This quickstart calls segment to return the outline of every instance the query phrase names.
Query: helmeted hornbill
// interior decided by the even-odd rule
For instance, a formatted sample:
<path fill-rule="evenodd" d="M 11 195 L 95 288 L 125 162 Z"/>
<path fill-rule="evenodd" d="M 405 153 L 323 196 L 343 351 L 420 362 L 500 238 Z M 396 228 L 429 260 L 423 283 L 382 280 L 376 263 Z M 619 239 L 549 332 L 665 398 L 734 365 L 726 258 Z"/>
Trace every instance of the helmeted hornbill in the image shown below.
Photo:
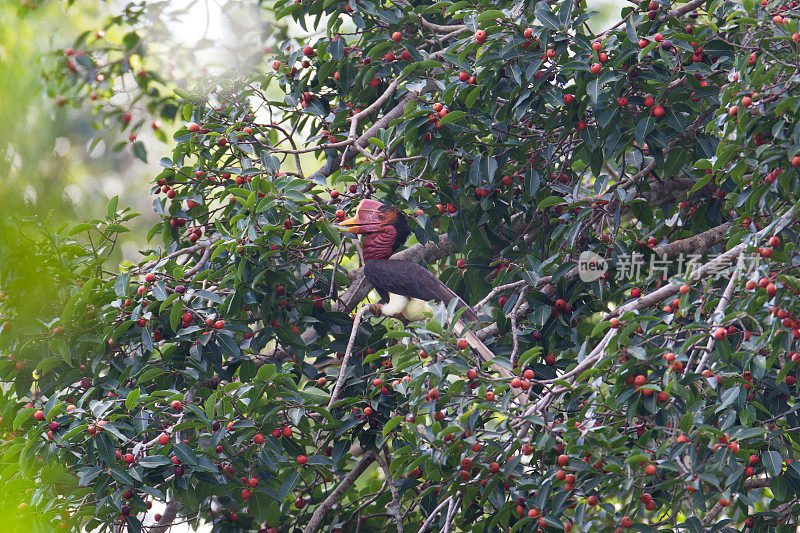
<path fill-rule="evenodd" d="M 358 206 L 355 217 L 341 221 L 340 225 L 344 231 L 363 235 L 362 244 L 365 277 L 375 287 L 382 298 L 389 301 L 381 307 L 381 315 L 394 316 L 402 312 L 408 320 L 420 320 L 430 308 L 427 301 L 443 302 L 446 306 L 453 298 L 457 299 L 456 308 L 465 310 L 453 328 L 457 335 L 462 335 L 485 362 L 489 362 L 494 356 L 481 340 L 468 330 L 464 321 L 477 322 L 478 318 L 476 312 L 432 273 L 421 265 L 410 261 L 388 259 L 405 243 L 411 231 L 406 214 L 396 206 L 387 206 L 376 200 L 363 199 Z M 503 367 L 491 365 L 505 377 L 510 377 L 511 373 Z"/>

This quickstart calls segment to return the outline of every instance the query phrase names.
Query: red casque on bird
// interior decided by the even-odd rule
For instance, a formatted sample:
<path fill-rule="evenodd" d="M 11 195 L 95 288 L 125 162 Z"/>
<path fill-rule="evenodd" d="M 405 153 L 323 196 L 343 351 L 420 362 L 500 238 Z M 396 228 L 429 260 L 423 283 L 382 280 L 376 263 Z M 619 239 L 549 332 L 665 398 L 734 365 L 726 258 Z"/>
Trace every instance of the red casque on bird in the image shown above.
<path fill-rule="evenodd" d="M 402 210 L 371 199 L 363 199 L 358 206 L 355 217 L 339 222 L 340 230 L 362 235 L 362 247 L 365 264 L 364 275 L 387 303 L 380 308 L 383 316 L 395 316 L 401 313 L 409 320 L 421 320 L 430 309 L 427 302 L 434 301 L 448 304 L 456 298 L 456 309 L 465 309 L 454 327 L 455 333 L 464 337 L 472 348 L 488 363 L 494 356 L 490 349 L 468 329 L 466 322 L 479 322 L 475 311 L 431 272 L 415 262 L 389 259 L 405 242 L 411 232 L 407 216 Z M 504 377 L 513 377 L 510 371 L 493 363 L 492 367 Z"/>

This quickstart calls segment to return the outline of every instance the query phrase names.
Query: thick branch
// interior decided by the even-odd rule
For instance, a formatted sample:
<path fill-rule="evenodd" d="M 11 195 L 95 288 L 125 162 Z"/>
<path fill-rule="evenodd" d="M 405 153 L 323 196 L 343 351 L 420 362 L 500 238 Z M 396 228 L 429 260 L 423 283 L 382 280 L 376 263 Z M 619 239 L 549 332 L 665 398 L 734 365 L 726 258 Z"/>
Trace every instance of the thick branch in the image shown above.
<path fill-rule="evenodd" d="M 758 478 L 754 479 L 749 479 L 745 481 L 745 489 L 765 488 L 771 485 L 772 479 L 768 478 Z"/>
<path fill-rule="evenodd" d="M 678 8 L 671 10 L 667 13 L 668 17 L 679 17 L 688 13 L 703 5 L 706 0 L 693 0 Z"/>
<path fill-rule="evenodd" d="M 304 529 L 304 533 L 311 533 L 317 530 L 322 524 L 328 512 L 338 500 L 342 498 L 346 492 L 364 472 L 377 458 L 377 450 L 368 450 L 356 466 L 348 473 L 337 487 L 333 491 L 319 506 L 315 511 Z"/>
<path fill-rule="evenodd" d="M 177 515 L 178 511 L 182 508 L 183 502 L 179 499 L 172 499 L 166 506 L 161 518 L 156 525 L 150 528 L 150 533 L 165 533 L 171 526 Z"/>
<path fill-rule="evenodd" d="M 693 179 L 684 177 L 675 177 L 662 182 L 655 181 L 649 184 L 650 190 L 642 192 L 641 195 L 648 203 L 652 207 L 660 206 L 666 204 L 687 201 L 697 201 L 708 200 L 714 197 L 718 189 L 717 185 L 712 181 L 690 194 L 689 192 L 696 182 Z"/>
<path fill-rule="evenodd" d="M 723 241 L 733 223 L 727 222 L 699 234 L 664 245 L 655 248 L 655 252 L 662 257 L 683 254 L 690 254 L 704 251 L 716 244 Z"/>

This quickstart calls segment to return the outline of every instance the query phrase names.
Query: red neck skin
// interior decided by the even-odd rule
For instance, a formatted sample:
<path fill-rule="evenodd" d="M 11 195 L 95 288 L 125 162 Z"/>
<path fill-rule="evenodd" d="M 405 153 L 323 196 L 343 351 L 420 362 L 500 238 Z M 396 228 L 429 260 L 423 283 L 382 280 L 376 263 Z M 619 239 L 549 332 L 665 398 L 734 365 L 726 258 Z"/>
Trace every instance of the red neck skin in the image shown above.
<path fill-rule="evenodd" d="M 391 256 L 393 247 L 396 237 L 396 229 L 390 225 L 384 227 L 381 231 L 364 235 L 362 242 L 363 253 L 365 262 L 372 260 L 387 259 Z"/>

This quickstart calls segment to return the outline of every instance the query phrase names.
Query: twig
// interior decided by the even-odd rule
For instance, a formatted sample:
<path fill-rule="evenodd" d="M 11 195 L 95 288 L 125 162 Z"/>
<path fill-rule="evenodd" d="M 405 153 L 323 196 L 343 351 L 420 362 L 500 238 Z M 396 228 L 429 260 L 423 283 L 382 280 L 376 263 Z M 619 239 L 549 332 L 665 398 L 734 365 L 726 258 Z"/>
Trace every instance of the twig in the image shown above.
<path fill-rule="evenodd" d="M 709 320 L 709 324 L 712 330 L 706 346 L 705 352 L 699 362 L 695 371 L 697 373 L 701 373 L 712 352 L 715 343 L 714 328 L 720 326 L 725 310 L 733 295 L 736 283 L 744 264 L 743 255 L 740 254 L 735 268 L 714 312 Z M 689 364 L 686 364 L 685 372 L 689 372 Z"/>
<path fill-rule="evenodd" d="M 518 281 L 498 286 L 494 288 L 480 301 L 474 307 L 477 312 L 495 296 L 500 293 L 507 290 L 511 290 L 526 284 L 527 282 L 523 280 Z"/>
<path fill-rule="evenodd" d="M 396 79 L 391 82 L 382 95 L 366 108 L 355 114 L 348 120 L 352 123 L 357 123 L 357 121 L 373 112 L 379 107 L 385 103 L 394 92 L 403 78 L 402 77 Z M 350 137 L 354 137 L 354 130 L 351 126 Z"/>
<path fill-rule="evenodd" d="M 720 513 L 724 507 L 723 507 L 721 503 L 717 502 L 709 511 L 707 515 L 703 519 L 703 525 L 710 525 L 716 518 Z"/>
<path fill-rule="evenodd" d="M 391 493 L 392 499 L 391 507 L 387 509 L 394 516 L 398 533 L 403 533 L 403 516 L 399 493 L 394 483 L 389 466 L 388 461 L 378 453 L 376 458 L 384 473 Z M 384 445 L 383 450 L 385 456 L 388 456 L 388 448 Z"/>
<path fill-rule="evenodd" d="M 330 399 L 329 405 L 333 405 L 337 401 L 339 393 L 342 387 L 346 374 L 348 365 L 359 326 L 365 312 L 369 309 L 369 305 L 363 305 L 358 311 L 354 319 L 350 337 L 348 343 L 342 362 L 339 375 Z"/>
<path fill-rule="evenodd" d="M 451 522 L 459 505 L 461 501 L 461 495 L 453 503 L 452 499 L 448 510 L 444 526 L 443 533 L 449 533 L 451 525 Z"/>
<path fill-rule="evenodd" d="M 431 513 L 428 517 L 422 524 L 419 529 L 420 533 L 424 533 L 429 526 L 432 521 L 439 513 L 444 507 L 449 505 L 452 501 L 452 496 L 442 501 Z"/>
<path fill-rule="evenodd" d="M 203 254 L 194 266 L 183 274 L 183 279 L 189 279 L 201 269 L 205 264 L 208 260 L 212 252 L 211 242 L 208 242 Z"/>
<path fill-rule="evenodd" d="M 519 341 L 517 329 L 517 325 L 518 311 L 522 303 L 526 302 L 525 295 L 528 287 L 525 285 L 520 289 L 518 298 L 510 314 L 512 333 L 512 351 L 509 358 L 511 363 L 514 364 L 519 348 Z"/>
<path fill-rule="evenodd" d="M 173 252 L 160 259 L 152 261 L 138 268 L 129 270 L 128 273 L 135 274 L 149 270 L 161 262 L 181 256 L 191 254 L 207 247 L 220 238 L 216 236 L 208 241 L 200 242 L 192 246 L 180 249 Z"/>

